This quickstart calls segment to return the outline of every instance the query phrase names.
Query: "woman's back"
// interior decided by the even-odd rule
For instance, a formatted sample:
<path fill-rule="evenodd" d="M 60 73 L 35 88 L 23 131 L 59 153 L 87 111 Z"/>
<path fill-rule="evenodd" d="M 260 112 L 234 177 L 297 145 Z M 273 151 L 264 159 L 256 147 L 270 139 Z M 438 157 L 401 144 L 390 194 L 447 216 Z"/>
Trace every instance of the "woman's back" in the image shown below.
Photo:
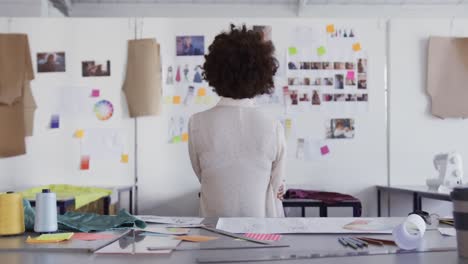
<path fill-rule="evenodd" d="M 202 186 L 200 208 L 202 216 L 236 216 L 269 217 L 280 216 L 277 212 L 271 212 L 274 205 L 268 205 L 275 196 L 271 184 L 273 167 L 282 143 L 281 134 L 281 124 L 260 111 L 250 99 L 235 100 L 223 97 L 217 106 L 209 110 L 194 115 L 191 120 L 189 133 L 190 139 L 191 158 L 197 157 L 195 164 L 199 164 L 199 168 L 193 168 L 199 171 L 199 178 Z"/>

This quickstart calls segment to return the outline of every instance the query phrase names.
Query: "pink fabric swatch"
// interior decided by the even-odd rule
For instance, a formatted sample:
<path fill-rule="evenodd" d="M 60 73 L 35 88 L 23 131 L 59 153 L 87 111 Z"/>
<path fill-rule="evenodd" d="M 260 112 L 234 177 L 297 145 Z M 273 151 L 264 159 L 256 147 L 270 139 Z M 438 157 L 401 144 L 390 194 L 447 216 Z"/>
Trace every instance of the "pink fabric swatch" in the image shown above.
<path fill-rule="evenodd" d="M 250 233 L 246 233 L 244 236 L 248 238 L 263 241 L 277 241 L 281 239 L 281 235 L 277 234 L 264 234 Z"/>

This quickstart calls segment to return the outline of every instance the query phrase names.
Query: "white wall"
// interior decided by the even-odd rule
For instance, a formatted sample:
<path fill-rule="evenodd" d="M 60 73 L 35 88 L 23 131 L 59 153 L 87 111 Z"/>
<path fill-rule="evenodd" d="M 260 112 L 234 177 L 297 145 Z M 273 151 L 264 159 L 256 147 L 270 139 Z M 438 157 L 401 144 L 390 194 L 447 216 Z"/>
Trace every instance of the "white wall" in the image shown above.
<path fill-rule="evenodd" d="M 299 10 L 296 4 L 211 4 L 146 4 L 142 3 L 134 4 L 110 3 L 100 3 L 94 4 L 84 3 L 82 4 L 74 4 L 70 16 L 81 17 L 98 17 L 102 16 L 109 17 L 121 16 L 134 17 L 219 17 L 292 17 L 298 17 L 296 16 L 318 18 L 324 17 L 343 18 L 377 18 L 406 17 L 410 18 L 417 17 L 426 17 L 430 18 L 439 17 L 464 17 L 468 16 L 468 4 L 459 4 L 445 5 L 441 4 L 433 5 L 362 5 L 352 4 L 330 5 L 308 5 Z"/>
<path fill-rule="evenodd" d="M 0 170 L 3 175 L 8 175 L 11 184 L 16 187 L 45 184 L 64 183 L 86 185 L 99 185 L 112 186 L 133 184 L 134 174 L 133 162 L 124 165 L 118 160 L 113 161 L 91 158 L 90 170 L 84 171 L 79 170 L 81 151 L 80 140 L 72 137 L 76 129 L 86 129 L 101 128 L 117 129 L 126 135 L 124 141 L 125 149 L 130 155 L 130 161 L 134 159 L 133 130 L 133 120 L 127 117 L 126 103 L 122 103 L 121 89 L 126 59 L 126 42 L 133 34 L 129 19 L 64 19 L 12 18 L 11 23 L 11 32 L 28 33 L 36 77 L 32 82 L 32 90 L 38 106 L 35 118 L 34 136 L 26 138 L 27 148 L 27 154 L 20 156 L 0 160 Z M 74 86 L 83 89 L 99 88 L 101 92 L 99 99 L 90 98 L 87 102 L 91 106 L 81 110 L 91 112 L 86 117 L 78 119 L 67 117 L 60 111 L 60 129 L 50 130 L 49 125 L 52 114 L 57 114 L 56 104 L 60 101 L 59 94 L 66 90 L 72 91 Z M 66 73 L 37 73 L 36 64 L 36 52 L 66 51 Z M 81 78 L 81 61 L 88 60 L 107 60 L 111 60 L 111 77 Z M 93 103 L 101 99 L 110 100 L 114 105 L 114 116 L 108 121 L 98 121 L 92 112 Z"/>
<path fill-rule="evenodd" d="M 390 147 L 390 185 L 425 185 L 426 178 L 433 178 L 438 176 L 432 162 L 434 155 L 441 152 L 458 151 L 462 155 L 464 164 L 468 164 L 468 142 L 465 135 L 468 130 L 468 123 L 461 119 L 449 119 L 445 120 L 432 116 L 430 112 L 430 98 L 426 91 L 426 72 L 428 40 L 430 36 L 468 36 L 468 20 L 462 19 L 450 20 L 452 19 L 393 19 L 390 24 L 390 65 L 389 69 L 390 77 Z M 437 202 L 427 200 L 423 201 L 423 208 L 443 215 L 452 213 L 450 203 Z M 405 214 L 410 206 L 404 206 L 403 198 L 408 202 L 412 197 L 398 197 L 392 201 L 392 214 Z"/>
<path fill-rule="evenodd" d="M 47 0 L 0 0 L 0 16 L 11 17 L 63 17 L 64 15 L 58 10 Z"/>
<path fill-rule="evenodd" d="M 273 40 L 275 44 L 278 57 L 283 64 L 291 30 L 298 26 L 314 25 L 319 28 L 325 28 L 326 23 L 345 24 L 353 27 L 359 32 L 361 40 L 369 56 L 369 69 L 370 103 L 369 112 L 356 117 L 357 135 L 354 140 L 328 141 L 332 153 L 329 159 L 318 162 L 297 161 L 294 157 L 297 137 L 292 137 L 288 142 L 289 154 L 286 179 L 288 184 L 316 189 L 350 193 L 363 200 L 364 215 L 376 215 L 376 209 L 374 185 L 387 183 L 386 169 L 385 108 L 384 81 L 385 49 L 385 24 L 374 19 L 358 20 L 284 19 L 220 19 L 176 19 L 148 18 L 143 20 L 143 37 L 156 36 L 162 47 L 164 70 L 174 62 L 175 35 L 194 34 L 204 34 L 206 46 L 211 42 L 214 36 L 222 30 L 226 30 L 230 22 L 265 25 L 271 25 L 273 29 Z M 193 215 L 198 213 L 198 198 L 199 184 L 191 168 L 186 144 L 167 145 L 168 116 L 182 112 L 193 113 L 203 109 L 192 107 L 187 108 L 167 106 L 163 117 L 139 119 L 138 138 L 140 213 L 147 213 L 181 215 Z M 295 125 L 298 131 L 298 135 L 324 137 L 324 113 L 308 113 L 296 114 Z M 283 110 L 282 106 L 264 109 L 279 117 Z"/>

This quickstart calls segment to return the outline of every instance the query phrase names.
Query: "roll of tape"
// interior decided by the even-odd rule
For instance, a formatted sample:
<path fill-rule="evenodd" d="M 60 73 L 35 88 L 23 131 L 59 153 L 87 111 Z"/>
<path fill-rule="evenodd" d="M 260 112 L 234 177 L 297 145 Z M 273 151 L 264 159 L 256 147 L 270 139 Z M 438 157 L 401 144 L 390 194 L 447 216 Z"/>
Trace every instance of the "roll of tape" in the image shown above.
<path fill-rule="evenodd" d="M 426 224 L 424 220 L 421 216 L 415 214 L 411 214 L 404 222 L 396 227 L 393 231 L 393 235 L 395 242 L 399 248 L 406 250 L 411 250 L 415 249 L 419 247 L 423 239 L 424 234 L 426 230 Z"/>
<path fill-rule="evenodd" d="M 24 211 L 23 204 L 22 195 L 18 193 L 4 193 L 0 195 L 0 235 L 12 235 L 21 234 L 25 232 L 24 218 Z"/>

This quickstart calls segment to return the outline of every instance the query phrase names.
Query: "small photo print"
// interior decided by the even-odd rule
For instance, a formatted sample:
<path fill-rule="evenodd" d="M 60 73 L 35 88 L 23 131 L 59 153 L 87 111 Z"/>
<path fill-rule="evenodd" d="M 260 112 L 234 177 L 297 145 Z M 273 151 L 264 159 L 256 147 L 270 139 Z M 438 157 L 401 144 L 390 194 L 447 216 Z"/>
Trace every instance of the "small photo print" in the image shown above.
<path fill-rule="evenodd" d="M 361 94 L 357 95 L 357 101 L 360 102 L 368 102 L 368 94 Z"/>
<path fill-rule="evenodd" d="M 321 70 L 322 68 L 322 63 L 320 62 L 312 62 L 311 65 L 311 69 L 314 70 Z"/>
<path fill-rule="evenodd" d="M 358 61 L 357 65 L 358 73 L 367 73 L 367 59 L 361 58 L 359 58 Z"/>
<path fill-rule="evenodd" d="M 271 26 L 261 25 L 254 25 L 253 27 L 253 31 L 258 32 L 261 34 L 264 41 L 271 41 L 272 39 L 272 28 Z"/>
<path fill-rule="evenodd" d="M 309 62 L 301 62 L 300 65 L 300 69 L 303 70 L 310 70 L 311 68 L 311 63 Z"/>
<path fill-rule="evenodd" d="M 295 62 L 288 62 L 288 69 L 291 70 L 298 70 L 299 68 L 299 63 Z"/>
<path fill-rule="evenodd" d="M 83 61 L 82 64 L 82 75 L 83 77 L 104 76 L 110 76 L 111 73 L 110 62 L 109 60 L 105 61 L 101 61 L 103 62 L 97 61 Z"/>
<path fill-rule="evenodd" d="M 299 86 L 306 85 L 310 85 L 310 78 L 295 77 L 292 77 L 288 78 L 288 85 L 292 86 L 296 85 Z"/>
<path fill-rule="evenodd" d="M 312 105 L 321 105 L 321 101 L 319 93 L 317 90 L 313 90 L 312 93 Z"/>
<path fill-rule="evenodd" d="M 308 93 L 306 92 L 302 92 L 300 95 L 299 101 L 302 102 L 310 102 L 310 97 Z"/>
<path fill-rule="evenodd" d="M 204 55 L 204 36 L 176 36 L 176 55 L 179 56 L 199 56 Z"/>
<path fill-rule="evenodd" d="M 345 70 L 345 63 L 343 62 L 334 62 L 334 69 L 337 70 Z"/>
<path fill-rule="evenodd" d="M 312 85 L 316 86 L 320 86 L 322 84 L 321 80 L 323 79 L 320 78 L 315 78 L 312 83 Z"/>
<path fill-rule="evenodd" d="M 323 80 L 323 84 L 321 85 L 329 86 L 333 86 L 334 80 L 333 82 L 333 78 L 329 77 L 331 78 L 324 78 Z"/>
<path fill-rule="evenodd" d="M 348 79 L 346 78 L 345 82 L 346 86 L 355 86 L 356 84 L 356 80 L 354 79 Z"/>
<path fill-rule="evenodd" d="M 51 52 L 49 53 L 37 53 L 37 68 L 39 73 L 52 72 L 65 72 L 66 68 L 65 59 L 65 52 Z"/>
<path fill-rule="evenodd" d="M 352 102 L 357 101 L 357 99 L 358 95 L 356 94 L 347 94 L 345 97 L 345 101 L 348 102 Z"/>
<path fill-rule="evenodd" d="M 307 78 L 307 77 L 303 79 L 303 85 L 308 86 L 310 86 L 311 85 L 310 78 Z"/>
<path fill-rule="evenodd" d="M 298 90 L 290 90 L 289 96 L 290 96 L 291 101 L 291 105 L 298 105 L 299 101 L 299 95 L 297 91 Z"/>
<path fill-rule="evenodd" d="M 332 120 L 327 121 L 326 126 L 327 132 L 326 137 L 329 139 L 349 139 L 354 138 L 355 131 L 354 124 L 354 119 L 330 119 Z"/>
<path fill-rule="evenodd" d="M 322 98 L 324 102 L 329 102 L 333 101 L 333 94 L 324 94 L 323 93 Z"/>
<path fill-rule="evenodd" d="M 327 70 L 333 70 L 333 64 L 330 62 L 322 62 L 322 69 Z"/>
<path fill-rule="evenodd" d="M 344 75 L 342 74 L 335 74 L 335 89 L 344 89 Z"/>
<path fill-rule="evenodd" d="M 367 75 L 365 74 L 358 74 L 358 86 L 357 84 L 358 89 L 367 89 Z"/>
<path fill-rule="evenodd" d="M 346 95 L 344 94 L 335 94 L 334 93 L 333 98 L 334 96 L 333 101 L 338 102 L 345 102 L 346 100 Z"/>
<path fill-rule="evenodd" d="M 348 70 L 353 70 L 354 68 L 354 63 L 352 62 L 346 62 L 345 64 L 345 68 Z"/>

